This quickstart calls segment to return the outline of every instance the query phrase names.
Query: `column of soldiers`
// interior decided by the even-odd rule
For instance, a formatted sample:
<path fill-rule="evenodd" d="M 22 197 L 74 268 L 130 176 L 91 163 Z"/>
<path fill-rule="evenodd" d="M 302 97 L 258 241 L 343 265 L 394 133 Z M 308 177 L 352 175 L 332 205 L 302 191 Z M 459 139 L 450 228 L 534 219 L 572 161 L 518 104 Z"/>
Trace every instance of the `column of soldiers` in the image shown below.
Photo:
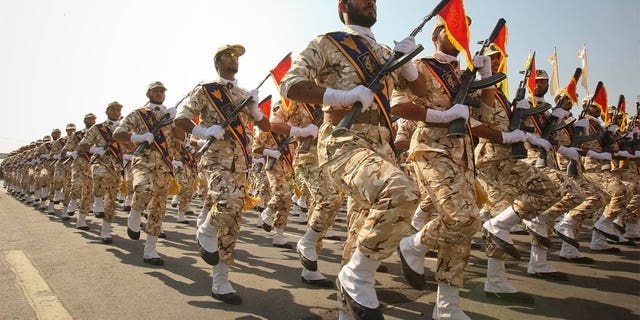
<path fill-rule="evenodd" d="M 281 95 L 291 100 L 291 105 L 276 103 L 269 119 L 258 109 L 259 91 L 241 88 L 235 76 L 245 48 L 240 45 L 223 45 L 212 56 L 218 79 L 196 85 L 181 109 L 164 107 L 166 87 L 156 80 L 147 87 L 147 103 L 121 119 L 122 104 L 113 101 L 106 108 L 107 121 L 95 124 L 96 115 L 86 114 L 82 130 L 68 123 L 65 138 L 57 128 L 42 139 L 13 151 L 1 165 L 6 190 L 21 200 L 55 215 L 55 205 L 62 203 L 61 220 L 68 220 L 78 211 L 75 228 L 88 231 L 87 217 L 91 211 L 103 221 L 99 239 L 106 244 L 113 243 L 112 229 L 119 192 L 126 193 L 123 211 L 128 212 L 127 236 L 134 241 L 141 238 L 143 212 L 147 212 L 143 262 L 155 265 L 165 264 L 156 247 L 165 216 L 170 178 L 174 177 L 182 187 L 172 202 L 178 209 L 177 222 L 185 224 L 199 176 L 205 182 L 199 189 L 204 204 L 197 221 L 195 242 L 203 260 L 212 267 L 211 295 L 227 304 L 240 304 L 242 299 L 229 280 L 251 181 L 252 194 L 261 196 L 257 226 L 273 233 L 273 246 L 294 249 L 284 237 L 295 187 L 306 192 L 309 205 L 307 229 L 294 247 L 300 257 L 302 282 L 314 286 L 337 288 L 341 319 L 383 319 L 383 311 L 375 289 L 375 275 L 381 262 L 396 253 L 405 279 L 414 289 L 425 290 L 425 253 L 438 252 L 435 276 L 438 286 L 432 319 L 469 319 L 460 306 L 459 294 L 474 235 L 481 231 L 486 235 L 487 274 L 484 290 L 489 298 L 533 304 L 533 297 L 509 284 L 505 263 L 506 257 L 521 258 L 509 231 L 522 222 L 532 237 L 527 274 L 543 279 L 568 282 L 571 278 L 546 261 L 553 233 L 563 241 L 559 257 L 568 262 L 592 264 L 596 262 L 579 251 L 578 234 L 584 219 L 595 221 L 589 248 L 596 252 L 620 253 L 618 246 L 640 238 L 640 201 L 638 175 L 640 124 L 636 119 L 622 132 L 622 117 L 614 117 L 611 126 L 602 126 L 600 111 L 590 96 L 583 99 L 584 117 L 570 123 L 572 102 L 561 94 L 553 98 L 557 107 L 524 120 L 534 132 L 508 128 L 513 110 L 508 98 L 495 86 L 481 89 L 471 97 L 479 101 L 479 109 L 453 102 L 460 74 L 457 48 L 449 41 L 443 20 L 436 22 L 430 36 L 435 50 L 432 55 L 404 65 L 383 79 L 385 90 L 374 92 L 364 85 L 393 52 L 405 54 L 417 46 L 413 36 L 396 43 L 393 49 L 377 42 L 371 28 L 378 18 L 375 1 L 339 0 L 338 12 L 345 29 L 318 36 L 304 49 L 282 80 Z M 346 196 L 347 234 L 340 271 L 334 284 L 319 268 L 323 240 Z M 498 69 L 503 53 L 491 45 L 473 59 L 479 79 L 491 77 Z M 527 109 L 545 104 L 549 76 L 544 70 L 536 70 L 534 95 L 515 103 L 514 109 Z M 356 103 L 363 107 L 344 136 L 332 134 L 339 122 Z M 467 122 L 471 136 L 448 137 L 448 124 L 458 118 Z M 544 139 L 541 129 L 555 117 L 568 125 Z M 511 147 L 524 142 L 528 156 L 525 160 L 512 158 Z M 483 205 L 477 204 L 476 184 L 481 186 L 489 200 Z M 577 135 L 596 137 L 578 146 L 572 143 Z M 393 140 L 403 156 L 399 162 L 394 153 Z M 255 139 L 249 129 L 249 121 L 257 126 Z M 577 173 L 567 174 L 571 163 L 577 164 Z M 397 131 L 391 115 L 401 118 Z"/>

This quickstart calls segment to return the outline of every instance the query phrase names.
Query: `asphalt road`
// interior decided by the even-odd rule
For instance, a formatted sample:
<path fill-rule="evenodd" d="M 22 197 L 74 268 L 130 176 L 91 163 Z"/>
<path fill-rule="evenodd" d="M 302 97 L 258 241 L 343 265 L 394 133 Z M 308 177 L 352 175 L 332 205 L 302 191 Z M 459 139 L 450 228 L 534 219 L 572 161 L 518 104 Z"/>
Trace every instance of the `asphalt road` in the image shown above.
<path fill-rule="evenodd" d="M 74 228 L 75 219 L 65 223 L 59 219 L 60 207 L 54 217 L 21 203 L 2 190 L 0 197 L 0 319 L 242 319 L 337 319 L 336 294 L 334 290 L 313 288 L 301 282 L 298 257 L 295 251 L 271 247 L 271 235 L 255 226 L 256 212 L 245 212 L 237 252 L 237 263 L 231 267 L 230 279 L 243 299 L 243 304 L 238 306 L 226 305 L 210 297 L 211 269 L 200 257 L 194 240 L 195 216 L 189 216 L 191 226 L 175 224 L 175 209 L 168 207 L 164 228 L 169 238 L 159 240 L 158 250 L 165 260 L 165 266 L 155 267 L 142 262 L 143 240 L 133 241 L 126 238 L 126 215 L 119 210 L 113 227 L 114 243 L 106 246 L 99 241 L 100 223 L 94 216 L 89 218 L 90 231 L 81 231 Z M 550 252 L 549 259 L 556 268 L 569 274 L 570 282 L 554 282 L 531 277 L 526 272 L 529 236 L 513 236 L 524 257 L 522 261 L 507 261 L 510 282 L 522 291 L 535 295 L 535 304 L 522 306 L 499 302 L 485 297 L 482 290 L 485 277 L 486 257 L 483 251 L 474 250 L 466 274 L 465 288 L 461 290 L 461 305 L 471 319 L 640 319 L 640 247 L 621 247 L 623 255 L 610 255 L 583 251 L 598 262 L 594 265 L 578 265 L 560 261 L 557 250 Z M 377 274 L 377 292 L 384 306 L 386 319 L 429 319 L 434 306 L 436 285 L 433 278 L 435 259 L 427 258 L 428 287 L 423 291 L 414 290 L 405 283 L 401 274 L 398 257 L 395 253 L 383 263 L 389 272 Z M 339 269 L 342 241 L 325 241 L 325 250 L 320 263 L 320 269 L 333 280 Z M 292 245 L 302 234 L 305 226 L 297 224 L 297 218 L 291 216 L 286 234 Z M 583 248 L 588 248 L 590 223 L 586 223 L 580 238 Z M 345 236 L 344 211 L 335 226 L 339 234 Z M 46 288 L 33 286 L 39 278 Z M 555 237 L 554 246 L 559 249 L 560 241 Z M 21 255 L 27 259 L 11 260 Z M 475 240 L 482 241 L 479 233 Z M 57 302 L 62 308 L 54 308 Z"/>

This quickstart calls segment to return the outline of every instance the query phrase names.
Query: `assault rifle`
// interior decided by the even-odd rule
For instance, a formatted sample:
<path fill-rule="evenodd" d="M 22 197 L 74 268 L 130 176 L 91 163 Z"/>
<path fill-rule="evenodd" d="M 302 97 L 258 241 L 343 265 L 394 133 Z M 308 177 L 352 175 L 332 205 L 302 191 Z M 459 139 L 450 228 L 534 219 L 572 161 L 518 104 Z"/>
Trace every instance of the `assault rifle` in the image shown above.
<path fill-rule="evenodd" d="M 594 140 L 598 139 L 602 136 L 602 132 L 596 132 L 590 135 L 584 135 L 584 130 L 589 128 L 574 127 L 571 141 L 568 147 L 576 147 L 584 143 Z M 572 159 L 571 159 L 569 164 L 567 168 L 567 172 L 568 176 L 574 177 L 578 176 L 578 162 Z M 593 104 L 593 98 L 584 106 L 579 118 L 580 119 L 584 119 L 588 110 Z M 599 81 L 597 84 L 594 95 L 595 98 L 601 89 L 603 84 Z"/>
<path fill-rule="evenodd" d="M 309 152 L 311 142 L 314 140 L 314 136 L 308 136 L 303 139 L 298 149 L 298 153 L 303 154 L 305 154 Z M 321 108 L 318 108 L 314 113 L 313 115 L 316 120 L 312 123 L 315 125 L 319 128 L 323 121 L 324 117 L 324 113 Z"/>
<path fill-rule="evenodd" d="M 294 142 L 294 137 L 290 136 L 288 138 L 279 145 L 277 151 L 281 153 L 282 154 L 284 150 L 288 147 L 288 145 Z M 275 164 L 276 160 L 278 160 L 278 159 L 267 156 L 266 170 L 271 170 Z"/>
<path fill-rule="evenodd" d="M 169 125 L 173 123 L 173 119 L 169 119 L 170 115 L 167 111 L 158 121 L 152 128 L 150 128 L 149 132 L 153 134 L 154 138 L 158 131 L 163 127 Z M 142 142 L 144 143 L 139 144 L 134 153 L 134 155 L 141 155 L 145 149 L 150 145 L 147 141 Z"/>

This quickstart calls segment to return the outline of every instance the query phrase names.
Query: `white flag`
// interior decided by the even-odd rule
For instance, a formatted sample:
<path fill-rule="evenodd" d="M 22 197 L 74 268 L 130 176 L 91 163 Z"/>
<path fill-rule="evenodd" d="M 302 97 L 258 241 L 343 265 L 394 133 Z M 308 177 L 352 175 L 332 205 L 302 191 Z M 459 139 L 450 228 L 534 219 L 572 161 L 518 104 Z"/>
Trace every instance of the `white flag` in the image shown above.
<path fill-rule="evenodd" d="M 589 95 L 588 82 L 587 61 L 586 48 L 586 44 L 585 46 L 577 52 L 577 56 L 581 59 L 582 59 L 582 69 L 581 84 L 585 89 L 587 95 Z"/>
<path fill-rule="evenodd" d="M 549 84 L 549 93 L 554 97 L 558 94 L 560 89 L 559 86 L 558 74 L 557 55 L 556 48 L 554 48 L 554 51 L 552 55 L 548 58 L 548 62 L 552 65 L 551 73 L 552 71 L 551 76 Z"/>

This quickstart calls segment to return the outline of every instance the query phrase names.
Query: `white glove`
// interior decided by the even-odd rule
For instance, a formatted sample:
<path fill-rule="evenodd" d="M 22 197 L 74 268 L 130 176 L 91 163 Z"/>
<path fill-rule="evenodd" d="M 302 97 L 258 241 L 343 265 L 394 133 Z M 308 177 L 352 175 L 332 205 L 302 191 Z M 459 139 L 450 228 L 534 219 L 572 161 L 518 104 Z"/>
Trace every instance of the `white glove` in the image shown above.
<path fill-rule="evenodd" d="M 410 36 L 398 42 L 394 41 L 395 46 L 393 51 L 405 54 L 413 50 L 416 46 L 415 41 L 415 37 Z M 412 62 L 406 62 L 400 69 L 402 74 L 406 80 L 410 82 L 416 80 L 419 75 L 417 70 L 415 66 Z"/>
<path fill-rule="evenodd" d="M 62 157 L 61 154 L 58 153 L 58 154 L 53 155 L 53 158 L 56 160 L 62 159 L 60 158 Z"/>
<path fill-rule="evenodd" d="M 213 125 L 209 127 L 202 127 L 196 124 L 192 131 L 192 137 L 199 139 L 209 139 L 210 137 L 214 137 L 218 140 L 223 139 L 225 130 L 221 126 L 217 125 Z"/>
<path fill-rule="evenodd" d="M 317 136 L 318 132 L 318 128 L 315 124 L 310 124 L 303 128 L 299 127 L 291 126 L 290 135 L 289 133 L 290 136 L 299 137 L 304 137 L 311 136 L 315 138 Z"/>
<path fill-rule="evenodd" d="M 559 119 L 562 119 L 566 117 L 571 113 L 561 108 L 555 108 L 552 113 L 552 117 L 553 116 Z"/>
<path fill-rule="evenodd" d="M 138 144 L 142 143 L 146 141 L 148 143 L 152 143 L 154 139 L 154 135 L 152 133 L 148 132 L 141 134 L 132 134 L 130 140 L 134 143 Z"/>
<path fill-rule="evenodd" d="M 373 101 L 373 94 L 371 90 L 367 88 L 363 85 L 360 85 L 350 90 L 336 90 L 331 88 L 327 88 L 324 94 L 323 99 L 323 105 L 332 106 L 348 106 L 352 105 L 357 101 L 361 102 L 363 107 L 362 111 L 368 110 Z"/>
<path fill-rule="evenodd" d="M 640 128 L 636 127 L 634 127 L 631 132 L 631 133 L 635 135 L 636 134 L 640 134 Z"/>
<path fill-rule="evenodd" d="M 431 123 L 448 123 L 456 119 L 463 118 L 466 122 L 469 118 L 469 107 L 465 105 L 461 104 L 455 104 L 450 108 L 446 110 L 442 111 L 433 109 L 427 109 L 426 122 Z"/>
<path fill-rule="evenodd" d="M 178 167 L 182 168 L 183 166 L 183 162 L 181 161 L 176 160 L 172 160 L 171 164 L 173 165 L 171 166 Z"/>
<path fill-rule="evenodd" d="M 632 158 L 632 156 L 629 152 L 625 150 L 626 151 L 619 151 L 614 153 L 614 156 L 618 157 L 631 158 Z"/>
<path fill-rule="evenodd" d="M 489 77 L 492 75 L 491 64 L 491 59 L 489 56 L 481 55 L 476 55 L 473 59 L 473 66 L 478 69 L 478 73 L 479 77 L 477 78 L 481 79 Z"/>
<path fill-rule="evenodd" d="M 76 159 L 78 156 L 78 151 L 74 151 L 72 152 L 67 152 L 67 156 L 69 157 L 73 157 L 71 158 Z"/>
<path fill-rule="evenodd" d="M 250 91 L 249 91 L 245 97 L 245 99 L 251 98 L 249 99 L 252 99 L 248 102 L 247 107 L 248 110 L 254 120 L 259 121 L 264 117 L 258 105 L 259 101 L 259 94 L 258 90 L 254 89 Z"/>
<path fill-rule="evenodd" d="M 633 156 L 635 157 L 633 158 L 640 158 L 640 150 L 636 151 L 635 151 Z"/>
<path fill-rule="evenodd" d="M 534 145 L 541 147 L 547 151 L 549 151 L 550 150 L 552 146 L 550 142 L 540 137 L 536 134 L 532 134 L 528 133 L 527 136 L 526 141 Z"/>
<path fill-rule="evenodd" d="M 526 137 L 527 137 L 524 131 L 518 129 L 510 132 L 502 132 L 502 143 L 505 144 L 511 144 L 519 142 L 523 142 L 526 141 Z"/>
<path fill-rule="evenodd" d="M 557 151 L 557 152 L 566 157 L 570 159 L 575 161 L 579 161 L 580 158 L 579 149 L 574 147 L 568 147 L 560 146 Z"/>
<path fill-rule="evenodd" d="M 94 146 L 90 147 L 89 152 L 89 153 L 96 154 L 100 155 L 98 156 L 102 156 L 104 155 L 106 151 L 105 148 L 101 147 Z"/>
<path fill-rule="evenodd" d="M 41 153 L 40 158 L 45 159 L 50 159 L 50 155 L 48 154 L 42 154 Z"/>
<path fill-rule="evenodd" d="M 607 131 L 613 133 L 617 132 L 618 128 L 616 125 L 610 125 L 606 127 Z"/>
<path fill-rule="evenodd" d="M 530 102 L 525 99 L 522 99 L 516 103 L 516 108 L 521 109 L 530 109 L 531 107 Z"/>
<path fill-rule="evenodd" d="M 206 143 L 208 141 L 200 139 L 198 141 L 197 139 L 197 143 L 196 141 L 198 147 L 203 147 Z"/>
<path fill-rule="evenodd" d="M 587 118 L 583 118 L 578 120 L 574 123 L 574 127 L 587 128 L 589 124 L 589 120 Z"/>
<path fill-rule="evenodd" d="M 590 150 L 587 152 L 587 156 L 593 159 L 607 161 L 611 161 L 612 159 L 611 154 L 609 153 L 604 152 L 600 153 Z"/>
<path fill-rule="evenodd" d="M 123 160 L 132 161 L 133 159 L 133 155 L 131 154 L 123 154 Z"/>
<path fill-rule="evenodd" d="M 277 151 L 279 150 L 267 149 L 265 148 L 262 153 L 267 156 L 271 157 L 275 159 L 279 159 L 281 156 L 281 152 Z"/>
<path fill-rule="evenodd" d="M 260 158 L 252 158 L 252 163 L 259 163 L 264 164 L 265 162 L 264 158 L 262 157 L 258 157 Z"/>
<path fill-rule="evenodd" d="M 169 114 L 169 119 L 174 119 L 177 113 L 177 108 L 175 107 L 171 107 L 173 108 L 169 108 L 165 111 Z"/>

